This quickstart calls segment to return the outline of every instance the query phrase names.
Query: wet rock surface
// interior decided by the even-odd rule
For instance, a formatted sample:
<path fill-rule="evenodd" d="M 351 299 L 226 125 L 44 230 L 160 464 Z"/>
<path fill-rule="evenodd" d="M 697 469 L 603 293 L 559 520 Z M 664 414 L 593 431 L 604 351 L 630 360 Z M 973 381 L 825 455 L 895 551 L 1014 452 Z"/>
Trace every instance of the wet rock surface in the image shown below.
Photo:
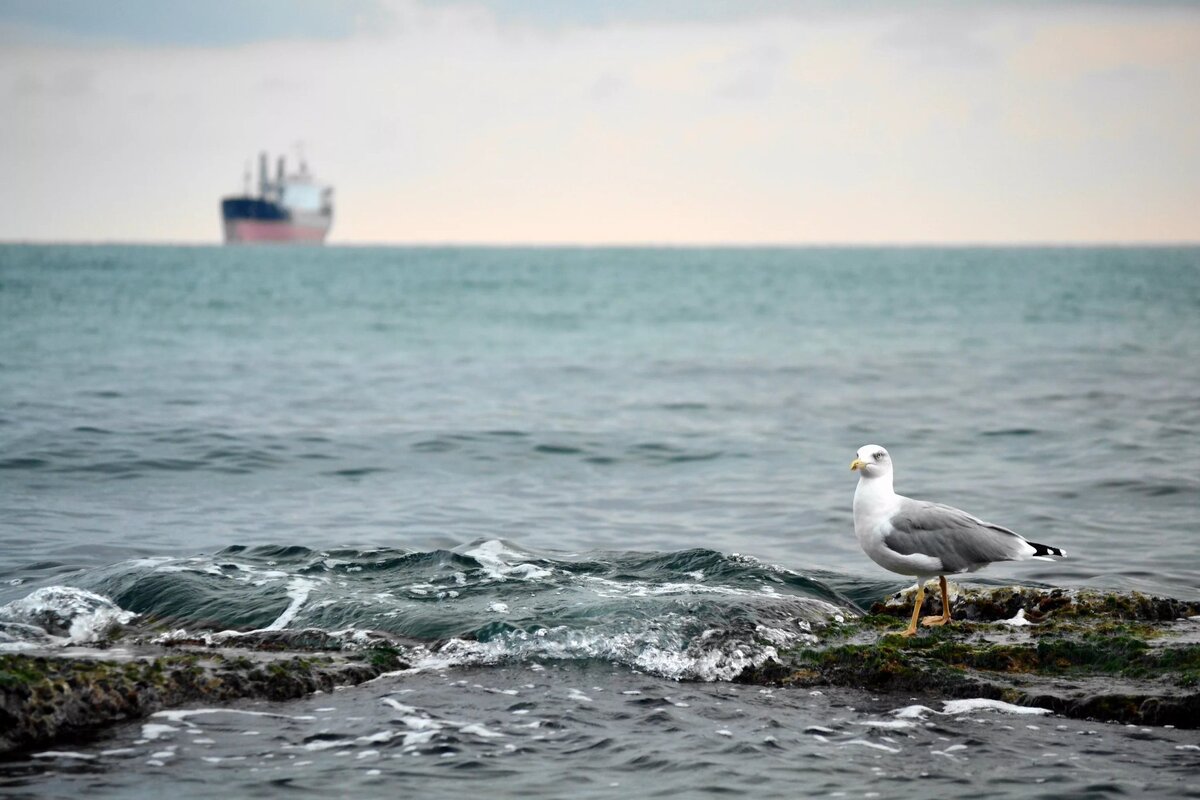
<path fill-rule="evenodd" d="M 899 636 L 911 613 L 914 592 L 909 590 L 875 604 L 868 615 L 824 630 L 821 645 L 784 651 L 778 659 L 742 673 L 741 682 L 803 686 L 830 685 L 941 698 L 979 697 L 1050 709 L 1073 718 L 1187 728 L 1200 728 L 1200 604 L 1143 595 L 1012 587 L 969 590 L 951 585 L 951 613 L 955 621 L 945 627 L 923 627 L 915 638 Z M 922 615 L 941 613 L 939 593 L 925 599 Z"/>
<path fill-rule="evenodd" d="M 0 754 L 87 736 L 106 726 L 188 702 L 223 703 L 244 699 L 287 700 L 370 680 L 387 671 L 405 668 L 398 648 L 382 637 L 372 637 L 366 647 L 346 651 L 336 650 L 328 635 L 319 631 L 262 631 L 220 639 L 220 644 L 200 640 L 146 645 L 135 638 L 101 649 L 72 648 L 0 654 Z"/>
<path fill-rule="evenodd" d="M 953 624 L 943 627 L 924 627 L 911 639 L 899 635 L 911 613 L 911 590 L 875 604 L 868 614 L 819 630 L 819 644 L 780 651 L 778 658 L 742 671 L 738 683 L 806 687 L 829 685 L 936 700 L 980 697 L 1049 709 L 1073 718 L 1200 729 L 1200 604 L 1142 595 L 1014 587 L 970 589 L 951 586 Z M 91 736 L 103 727 L 185 703 L 230 703 L 242 700 L 287 700 L 365 681 L 409 666 L 411 659 L 438 649 L 365 631 L 269 630 L 193 635 L 126 628 L 101 648 L 56 647 L 0 655 L 0 754 Z M 923 614 L 940 612 L 940 595 L 927 598 Z"/>

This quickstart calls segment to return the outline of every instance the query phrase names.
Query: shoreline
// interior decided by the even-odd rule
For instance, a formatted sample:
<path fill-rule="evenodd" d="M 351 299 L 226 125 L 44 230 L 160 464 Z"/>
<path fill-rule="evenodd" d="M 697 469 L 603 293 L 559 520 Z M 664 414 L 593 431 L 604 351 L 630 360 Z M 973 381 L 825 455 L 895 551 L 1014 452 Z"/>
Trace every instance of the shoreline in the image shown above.
<path fill-rule="evenodd" d="M 927 701 L 978 698 L 1049 709 L 1065 717 L 1131 724 L 1200 728 L 1200 604 L 1140 594 L 1014 587 L 968 589 L 952 585 L 952 626 L 923 630 L 910 640 L 897 635 L 910 608 L 907 591 L 875 604 L 869 614 L 822 628 L 818 644 L 788 649 L 759 666 L 746 668 L 733 682 L 796 688 L 826 685 L 903 695 Z M 263 631 L 180 639 L 155 631 L 124 631 L 105 647 L 42 649 L 0 654 L 0 757 L 56 743 L 99 735 L 108 727 L 190 702 L 228 704 L 243 700 L 287 700 L 361 683 L 410 667 L 407 654 L 438 649 L 373 633 L 349 642 L 319 630 Z M 931 614 L 941 598 L 927 597 Z"/>

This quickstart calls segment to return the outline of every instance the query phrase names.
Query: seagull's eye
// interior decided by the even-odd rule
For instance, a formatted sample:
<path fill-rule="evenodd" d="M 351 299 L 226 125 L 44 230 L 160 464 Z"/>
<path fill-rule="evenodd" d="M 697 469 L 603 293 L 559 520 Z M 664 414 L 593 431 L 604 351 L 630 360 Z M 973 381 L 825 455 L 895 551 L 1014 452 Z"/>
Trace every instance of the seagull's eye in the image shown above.
<path fill-rule="evenodd" d="M 881 461 L 884 457 L 884 452 L 880 451 L 875 453 L 873 457 L 877 461 Z"/>

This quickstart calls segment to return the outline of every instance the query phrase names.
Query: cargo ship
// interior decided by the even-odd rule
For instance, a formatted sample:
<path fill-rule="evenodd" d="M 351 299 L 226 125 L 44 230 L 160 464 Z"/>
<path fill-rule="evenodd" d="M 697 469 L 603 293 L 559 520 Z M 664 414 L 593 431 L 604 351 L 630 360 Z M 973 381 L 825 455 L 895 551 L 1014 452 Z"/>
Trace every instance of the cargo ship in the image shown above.
<path fill-rule="evenodd" d="M 278 157 L 275 179 L 271 180 L 268 170 L 268 155 L 264 152 L 259 155 L 258 196 L 251 195 L 249 168 L 244 176 L 244 188 L 241 195 L 223 198 L 221 205 L 225 243 L 299 243 L 322 244 L 333 222 L 332 188 L 318 183 L 309 173 L 303 158 L 299 159 L 299 170 L 288 175 L 284 156 Z"/>

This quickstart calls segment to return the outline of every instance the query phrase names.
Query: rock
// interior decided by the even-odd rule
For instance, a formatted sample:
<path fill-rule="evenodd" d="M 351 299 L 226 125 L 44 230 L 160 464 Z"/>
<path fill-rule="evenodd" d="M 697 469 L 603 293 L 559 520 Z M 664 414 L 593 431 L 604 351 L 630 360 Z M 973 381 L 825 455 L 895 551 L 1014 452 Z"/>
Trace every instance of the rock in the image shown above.
<path fill-rule="evenodd" d="M 88 651 L 74 648 L 36 653 L 0 654 L 0 753 L 45 745 L 61 739 L 86 735 L 107 725 L 145 716 L 160 709 L 188 702 L 225 703 L 240 699 L 289 700 L 320 690 L 362 683 L 390 670 L 405 668 L 399 649 L 385 644 L 354 653 L 283 653 L 233 649 L 140 647 L 135 650 Z"/>
<path fill-rule="evenodd" d="M 1143 595 L 1010 587 L 983 589 L 952 588 L 952 613 L 957 621 L 946 627 L 924 628 L 912 639 L 898 636 L 912 610 L 904 593 L 874 605 L 869 614 L 826 626 L 814 643 L 779 651 L 778 657 L 741 671 L 737 682 L 791 686 L 834 685 L 936 699 L 983 698 L 1045 708 L 1070 717 L 1185 728 L 1200 728 L 1200 604 Z M 125 628 L 119 641 L 110 629 L 102 650 L 55 647 L 0 655 L 0 754 L 93 733 L 106 726 L 186 702 L 227 703 L 243 699 L 286 700 L 363 682 L 406 665 L 439 646 L 404 642 L 379 632 L 307 630 L 228 632 L 200 636 Z M 80 596 L 77 610 L 59 620 L 36 618 L 57 632 L 70 634 L 84 620 L 105 622 L 108 608 Z M 7 626 L 28 626 L 39 609 L 9 606 Z M 940 612 L 940 596 L 927 599 L 926 613 Z"/>
<path fill-rule="evenodd" d="M 1047 708 L 1070 717 L 1185 728 L 1200 728 L 1200 626 L 1191 618 L 1200 613 L 1200 604 L 1143 595 L 1013 587 L 970 589 L 951 586 L 952 616 L 957 621 L 946 627 L 923 628 L 915 638 L 897 636 L 911 615 L 912 592 L 901 593 L 873 606 L 869 615 L 824 630 L 821 644 L 782 652 L 778 659 L 743 672 L 738 680 L 749 683 L 811 686 L 823 684 L 943 698 L 979 697 Z M 936 592 L 926 599 L 924 614 L 941 613 L 941 598 Z"/>

